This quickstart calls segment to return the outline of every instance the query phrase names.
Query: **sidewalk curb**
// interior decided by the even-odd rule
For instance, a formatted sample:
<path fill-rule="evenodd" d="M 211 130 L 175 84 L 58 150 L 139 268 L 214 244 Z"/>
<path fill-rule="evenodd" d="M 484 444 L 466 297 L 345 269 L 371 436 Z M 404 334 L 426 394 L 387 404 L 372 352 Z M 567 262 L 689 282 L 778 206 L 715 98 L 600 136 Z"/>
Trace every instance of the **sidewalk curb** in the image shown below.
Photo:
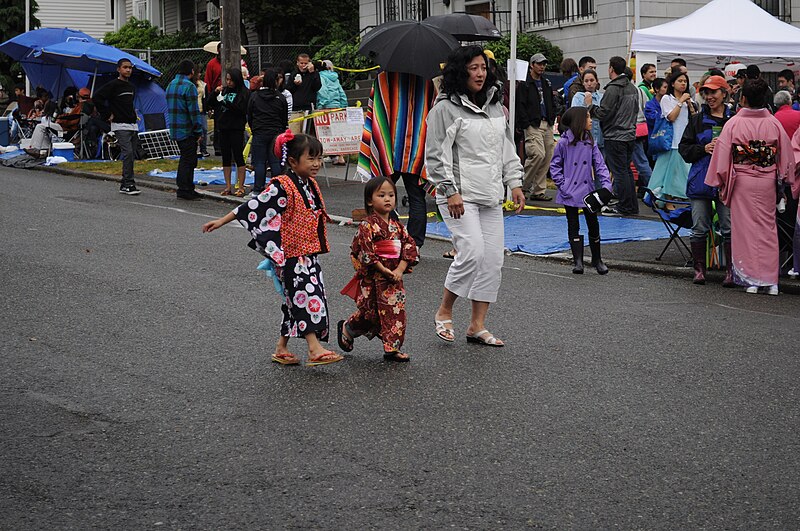
<path fill-rule="evenodd" d="M 613 260 L 603 259 L 612 271 L 616 270 L 677 278 L 692 278 L 694 272 L 689 267 L 664 266 L 650 263 L 621 260 Z M 94 172 L 73 170 L 56 166 L 39 166 L 32 169 L 58 174 L 103 181 L 116 182 L 121 182 L 121 178 L 117 176 Z M 174 192 L 178 189 L 176 185 L 150 180 L 148 175 L 135 174 L 137 186 L 168 192 Z M 566 255 L 562 254 L 546 255 L 534 255 L 523 253 L 512 252 L 513 255 L 546 262 L 557 262 L 565 264 L 571 263 L 571 259 Z M 217 201 L 237 205 L 244 202 L 249 198 L 238 198 L 234 196 L 224 196 L 200 189 L 198 192 L 206 198 Z M 784 279 L 780 284 L 781 293 L 800 295 L 800 282 Z M 706 276 L 710 285 L 721 284 L 724 274 L 720 271 L 709 271 Z M 330 218 L 340 226 L 356 225 L 351 218 L 331 214 Z M 443 237 L 438 235 L 427 235 L 425 239 L 447 242 L 451 242 L 450 238 Z"/>

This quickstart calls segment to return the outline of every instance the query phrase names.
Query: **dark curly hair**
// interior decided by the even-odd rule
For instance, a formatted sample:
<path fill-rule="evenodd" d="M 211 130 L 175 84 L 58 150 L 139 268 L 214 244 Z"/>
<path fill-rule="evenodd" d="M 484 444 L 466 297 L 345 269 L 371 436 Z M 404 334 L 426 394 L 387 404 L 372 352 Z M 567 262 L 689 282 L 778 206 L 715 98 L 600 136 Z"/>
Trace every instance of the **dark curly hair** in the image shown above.
<path fill-rule="evenodd" d="M 488 67 L 488 61 L 480 46 L 472 46 L 458 47 L 452 51 L 448 57 L 443 72 L 442 91 L 450 97 L 460 94 L 469 95 L 467 84 L 469 77 L 467 66 L 475 57 L 482 56 L 486 62 L 487 66 L 486 78 L 482 88 L 475 96 L 475 100 L 480 106 L 485 103 L 489 87 L 495 86 L 497 79 L 495 75 Z M 499 89 L 492 98 L 491 103 L 498 103 L 500 96 Z"/>

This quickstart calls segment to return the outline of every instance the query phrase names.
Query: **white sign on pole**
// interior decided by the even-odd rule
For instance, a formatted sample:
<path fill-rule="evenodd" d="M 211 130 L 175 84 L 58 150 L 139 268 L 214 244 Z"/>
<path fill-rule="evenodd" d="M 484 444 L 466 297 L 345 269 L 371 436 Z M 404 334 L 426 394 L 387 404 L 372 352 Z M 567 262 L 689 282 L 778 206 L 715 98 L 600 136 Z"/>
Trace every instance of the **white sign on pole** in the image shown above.
<path fill-rule="evenodd" d="M 350 107 L 345 110 L 326 113 L 313 119 L 316 130 L 317 137 L 322 144 L 326 155 L 339 155 L 359 153 L 364 121 L 363 109 L 359 107 Z"/>

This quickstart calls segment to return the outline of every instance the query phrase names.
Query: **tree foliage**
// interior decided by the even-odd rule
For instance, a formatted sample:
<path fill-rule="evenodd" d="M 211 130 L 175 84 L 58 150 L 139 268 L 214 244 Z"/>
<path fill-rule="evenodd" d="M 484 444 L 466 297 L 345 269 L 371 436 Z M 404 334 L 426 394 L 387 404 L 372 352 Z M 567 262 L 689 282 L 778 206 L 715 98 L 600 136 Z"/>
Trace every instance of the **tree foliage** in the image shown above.
<path fill-rule="evenodd" d="M 9 39 L 25 32 L 25 0 L 0 0 L 0 42 L 4 42 Z M 19 64 L 4 54 L 0 54 L 0 82 L 4 88 L 9 89 L 21 75 L 22 71 Z M 38 10 L 38 6 L 35 0 L 31 0 L 31 15 L 30 22 L 31 30 L 40 27 L 40 21 L 34 16 Z"/>
<path fill-rule="evenodd" d="M 519 33 L 517 39 L 517 58 L 527 61 L 530 57 L 536 53 L 543 53 L 548 60 L 547 70 L 552 71 L 558 71 L 561 62 L 563 58 L 563 53 L 561 49 L 543 37 L 533 33 Z M 501 40 L 488 43 L 485 48 L 492 50 L 499 65 L 505 66 L 510 55 L 510 34 L 506 34 Z"/>
<path fill-rule="evenodd" d="M 164 34 L 160 28 L 152 25 L 149 21 L 132 18 L 117 31 L 106 33 L 104 43 L 123 49 L 163 49 L 196 48 L 201 47 L 209 41 L 219 37 L 210 33 L 198 32 L 183 30 L 176 33 Z"/>
<path fill-rule="evenodd" d="M 370 68 L 376 65 L 364 56 L 358 53 L 358 49 L 360 44 L 360 38 L 344 41 L 338 40 L 330 42 L 318 51 L 314 56 L 314 61 L 331 60 L 336 67 L 351 69 L 356 70 Z M 350 89 L 355 88 L 355 81 L 358 79 L 363 79 L 367 77 L 368 73 L 353 73 L 342 71 L 338 71 L 341 83 L 344 89 Z"/>
<path fill-rule="evenodd" d="M 359 4 L 357 0 L 261 0 L 251 0 L 241 3 L 241 13 L 243 19 L 254 24 L 259 35 L 259 39 L 262 44 L 295 44 L 299 43 L 326 44 L 338 39 L 350 38 L 358 34 Z"/>

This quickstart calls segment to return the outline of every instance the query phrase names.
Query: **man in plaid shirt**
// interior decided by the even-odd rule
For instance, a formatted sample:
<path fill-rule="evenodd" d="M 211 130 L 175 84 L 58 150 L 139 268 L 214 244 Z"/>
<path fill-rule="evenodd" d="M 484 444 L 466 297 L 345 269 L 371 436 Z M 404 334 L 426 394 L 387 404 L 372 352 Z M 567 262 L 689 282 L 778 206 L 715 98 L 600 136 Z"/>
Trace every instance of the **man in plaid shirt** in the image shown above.
<path fill-rule="evenodd" d="M 203 196 L 194 190 L 193 173 L 197 163 L 197 146 L 202 134 L 202 120 L 198 104 L 198 92 L 194 81 L 195 75 L 194 63 L 189 60 L 184 60 L 179 65 L 177 74 L 167 87 L 166 96 L 168 106 L 170 137 L 177 142 L 180 150 L 180 158 L 177 173 L 177 199 L 194 200 L 199 199 Z"/>

